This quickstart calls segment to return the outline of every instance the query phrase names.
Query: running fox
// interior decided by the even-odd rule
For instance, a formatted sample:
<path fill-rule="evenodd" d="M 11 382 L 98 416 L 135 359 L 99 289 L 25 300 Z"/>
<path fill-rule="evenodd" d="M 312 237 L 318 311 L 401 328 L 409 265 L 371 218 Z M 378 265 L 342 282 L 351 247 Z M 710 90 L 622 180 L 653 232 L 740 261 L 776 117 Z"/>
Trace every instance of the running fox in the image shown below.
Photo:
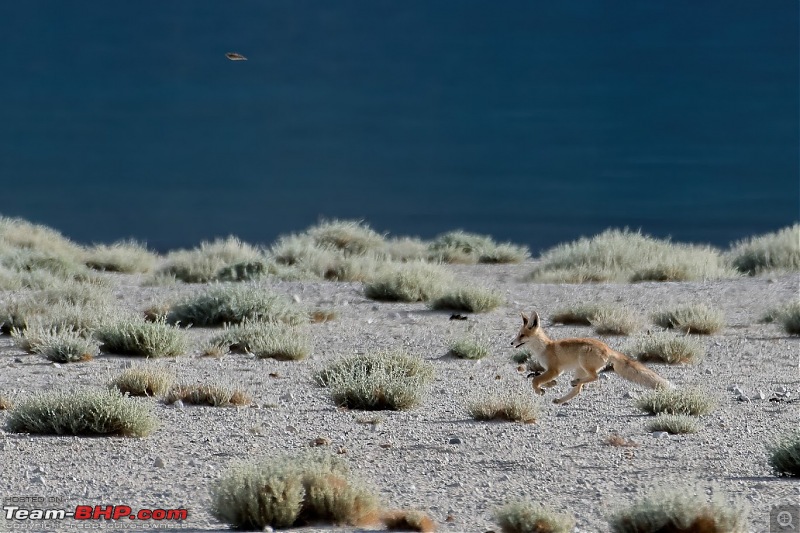
<path fill-rule="evenodd" d="M 652 388 L 671 388 L 670 383 L 643 365 L 614 350 L 600 340 L 589 338 L 571 338 L 553 341 L 547 336 L 541 327 L 538 314 L 534 312 L 532 319 L 522 312 L 523 325 L 512 345 L 518 348 L 526 345 L 545 371 L 533 379 L 532 385 L 536 394 L 544 394 L 543 388 L 549 388 L 556 385 L 555 378 L 567 370 L 574 370 L 575 379 L 571 381 L 572 389 L 563 397 L 553 400 L 557 405 L 567 402 L 579 394 L 583 385 L 598 379 L 598 374 L 610 360 L 615 372 L 624 378 L 640 385 Z"/>

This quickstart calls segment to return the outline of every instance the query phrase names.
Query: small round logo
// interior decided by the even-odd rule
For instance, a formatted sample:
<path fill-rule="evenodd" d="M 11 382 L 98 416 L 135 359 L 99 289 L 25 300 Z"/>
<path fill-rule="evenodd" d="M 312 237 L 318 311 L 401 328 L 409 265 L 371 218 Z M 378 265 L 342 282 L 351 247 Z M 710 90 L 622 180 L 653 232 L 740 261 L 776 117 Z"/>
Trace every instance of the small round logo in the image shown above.
<path fill-rule="evenodd" d="M 792 514 L 787 511 L 782 511 L 777 514 L 776 519 L 779 526 L 784 529 L 786 528 L 795 529 L 792 521 Z"/>

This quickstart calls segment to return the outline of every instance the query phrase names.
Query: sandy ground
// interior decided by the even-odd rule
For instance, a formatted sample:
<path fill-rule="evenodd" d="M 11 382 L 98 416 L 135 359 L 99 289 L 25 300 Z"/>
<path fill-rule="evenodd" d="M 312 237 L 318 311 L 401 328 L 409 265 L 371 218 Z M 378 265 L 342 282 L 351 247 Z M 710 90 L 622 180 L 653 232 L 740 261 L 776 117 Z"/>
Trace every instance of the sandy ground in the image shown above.
<path fill-rule="evenodd" d="M 778 387 L 788 388 L 791 400 L 800 397 L 800 338 L 786 336 L 778 326 L 755 323 L 765 310 L 798 297 L 798 275 L 697 283 L 647 283 L 624 285 L 536 285 L 519 280 L 532 266 L 453 266 L 459 277 L 502 290 L 508 302 L 498 310 L 461 321 L 449 321 L 449 313 L 429 311 L 424 304 L 377 303 L 364 298 L 360 283 L 262 282 L 274 291 L 299 298 L 303 306 L 335 308 L 336 321 L 310 325 L 315 345 L 311 358 L 300 362 L 281 362 L 237 354 L 219 358 L 199 357 L 197 347 L 215 330 L 191 327 L 193 353 L 160 361 L 103 355 L 90 362 L 56 366 L 40 356 L 24 354 L 6 337 L 0 337 L 0 391 L 20 399 L 34 391 L 104 385 L 133 361 L 174 369 L 181 381 L 223 379 L 245 385 L 257 404 L 248 408 L 174 407 L 147 398 L 162 423 L 157 431 L 144 439 L 55 437 L 0 433 L 0 494 L 7 506 L 11 498 L 43 497 L 46 508 L 117 504 L 140 508 L 188 508 L 188 521 L 157 526 L 196 531 L 215 531 L 227 529 L 210 515 L 210 487 L 232 462 L 306 450 L 313 439 L 326 436 L 332 453 L 342 447 L 353 471 L 373 486 L 388 506 L 422 509 L 438 522 L 440 531 L 477 532 L 498 529 L 491 512 L 505 502 L 526 498 L 575 515 L 579 532 L 607 531 L 606 514 L 661 486 L 695 486 L 705 493 L 750 506 L 751 531 L 768 532 L 769 506 L 784 500 L 800 504 L 800 482 L 770 475 L 764 446 L 798 425 L 798 402 L 768 401 Z M 727 327 L 719 334 L 702 338 L 708 352 L 704 361 L 694 366 L 652 366 L 678 386 L 701 386 L 720 400 L 718 409 L 702 418 L 703 428 L 698 434 L 655 439 L 646 429 L 648 418 L 635 409 L 633 398 L 645 391 L 613 374 L 585 388 L 583 393 L 564 407 L 548 401 L 566 391 L 566 380 L 542 399 L 542 415 L 536 424 L 475 422 L 468 417 L 463 404 L 473 395 L 494 388 L 520 387 L 530 392 L 530 384 L 509 359 L 521 311 L 538 310 L 552 338 L 593 335 L 591 328 L 550 325 L 548 317 L 560 306 L 593 301 L 622 303 L 646 316 L 663 306 L 702 302 L 725 310 Z M 434 362 L 437 375 L 422 406 L 407 412 L 380 412 L 383 422 L 376 426 L 356 421 L 363 413 L 337 409 L 311 379 L 312 373 L 339 356 L 396 347 Z M 201 290 L 202 286 L 141 287 L 137 276 L 116 276 L 119 304 L 137 309 Z M 467 332 L 484 336 L 492 345 L 494 354 L 478 363 L 447 357 L 447 342 Z M 70 531 L 82 528 L 153 530 L 156 523 L 1 523 L 0 530 Z M 640 444 L 633 448 L 611 447 L 603 442 L 613 432 Z M 761 390 L 766 398 L 741 402 L 729 388 L 736 383 L 751 398 Z M 607 336 L 604 340 L 619 349 L 627 339 Z M 9 413 L 0 411 L 1 428 Z M 0 292 L 0 301 L 13 295 Z"/>

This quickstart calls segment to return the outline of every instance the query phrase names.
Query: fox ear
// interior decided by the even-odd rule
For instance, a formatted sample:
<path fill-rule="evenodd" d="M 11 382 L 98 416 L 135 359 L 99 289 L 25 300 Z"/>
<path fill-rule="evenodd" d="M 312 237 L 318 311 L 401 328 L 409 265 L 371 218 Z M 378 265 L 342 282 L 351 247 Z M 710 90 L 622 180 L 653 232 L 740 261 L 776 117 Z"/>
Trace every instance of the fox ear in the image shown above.
<path fill-rule="evenodd" d="M 534 329 L 539 327 L 540 321 L 539 316 L 537 312 L 534 312 L 529 326 L 530 329 Z"/>
<path fill-rule="evenodd" d="M 520 313 L 523 321 L 523 323 L 526 327 L 529 323 L 529 317 L 523 312 Z"/>

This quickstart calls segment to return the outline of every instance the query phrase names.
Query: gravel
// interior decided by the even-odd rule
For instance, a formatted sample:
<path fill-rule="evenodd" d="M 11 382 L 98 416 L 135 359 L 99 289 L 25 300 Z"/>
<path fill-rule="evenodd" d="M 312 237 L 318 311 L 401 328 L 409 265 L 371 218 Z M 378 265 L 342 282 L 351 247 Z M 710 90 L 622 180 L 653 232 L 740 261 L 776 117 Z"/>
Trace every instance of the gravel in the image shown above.
<path fill-rule="evenodd" d="M 379 303 L 366 299 L 359 283 L 263 281 L 265 285 L 306 307 L 336 308 L 337 320 L 307 326 L 314 340 L 313 354 L 306 361 L 282 362 L 239 353 L 218 358 L 200 357 L 200 346 L 217 332 L 212 328 L 189 328 L 192 354 L 158 360 L 102 355 L 89 362 L 52 365 L 43 356 L 21 353 L 7 336 L 0 338 L 0 392 L 19 400 L 36 391 L 104 385 L 133 362 L 171 369 L 183 383 L 222 379 L 245 387 L 254 397 L 253 407 L 229 408 L 165 405 L 152 397 L 133 400 L 151 403 L 162 425 L 147 438 L 93 438 L 0 433 L 0 493 L 4 497 L 37 496 L 56 499 L 45 507 L 121 504 L 137 508 L 188 508 L 187 531 L 215 531 L 227 529 L 210 515 L 210 487 L 232 463 L 286 452 L 299 453 L 316 446 L 348 460 L 354 473 L 369 482 L 390 508 L 418 508 L 430 514 L 444 532 L 497 530 L 491 513 L 503 504 L 523 497 L 575 515 L 578 531 L 607 531 L 606 515 L 656 487 L 697 485 L 751 507 L 751 531 L 767 531 L 769 505 L 785 498 L 799 500 L 797 481 L 771 476 L 764 447 L 798 425 L 800 338 L 787 336 L 777 325 L 756 323 L 766 310 L 797 298 L 799 276 L 790 275 L 707 282 L 576 285 L 543 285 L 519 281 L 532 265 L 450 266 L 463 281 L 502 291 L 508 302 L 500 309 L 459 321 L 449 321 L 450 313 L 429 310 L 425 304 Z M 665 306 L 704 303 L 725 311 L 727 326 L 719 334 L 699 337 L 708 351 L 702 363 L 692 366 L 649 365 L 677 386 L 702 387 L 721 401 L 717 410 L 702 418 L 702 430 L 692 435 L 651 434 L 646 427 L 649 419 L 633 406 L 643 389 L 612 374 L 589 385 L 572 402 L 558 407 L 549 401 L 566 392 L 568 377 L 543 396 L 541 418 L 534 424 L 472 421 L 464 408 L 470 395 L 486 390 L 518 387 L 531 392 L 530 383 L 509 358 L 522 311 L 538 311 L 551 337 L 596 336 L 589 327 L 550 325 L 546 317 L 562 306 L 593 301 L 626 304 L 647 322 L 652 312 Z M 398 348 L 434 362 L 437 375 L 422 406 L 407 412 L 380 412 L 381 423 L 366 424 L 357 420 L 366 413 L 338 409 L 310 376 L 338 356 Z M 155 302 L 173 301 L 204 286 L 140 287 L 137 276 L 109 275 L 117 284 L 118 304 L 140 310 Z M 446 356 L 450 340 L 466 333 L 483 335 L 494 352 L 477 363 Z M 612 433 L 640 444 L 636 447 L 613 447 L 604 443 Z M 625 344 L 625 337 L 600 337 L 616 349 Z M 9 412 L 0 410 L 0 427 L 4 427 Z M 14 294 L 0 293 L 0 303 Z"/>

